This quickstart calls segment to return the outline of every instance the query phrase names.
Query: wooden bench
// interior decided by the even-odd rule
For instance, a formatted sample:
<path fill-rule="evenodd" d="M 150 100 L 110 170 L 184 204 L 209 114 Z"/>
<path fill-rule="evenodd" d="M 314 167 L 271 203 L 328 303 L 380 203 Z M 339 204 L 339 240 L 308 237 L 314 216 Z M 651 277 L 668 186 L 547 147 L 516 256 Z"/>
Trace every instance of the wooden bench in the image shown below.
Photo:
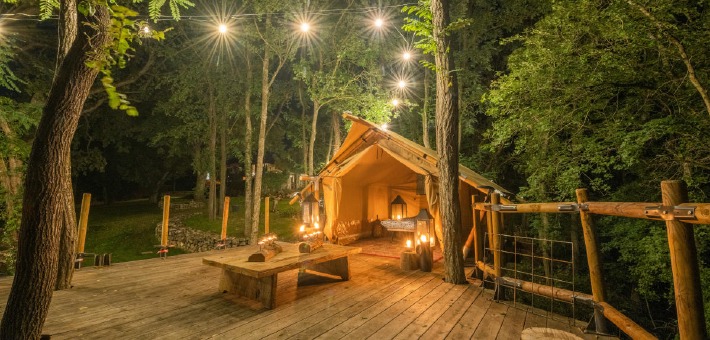
<path fill-rule="evenodd" d="M 248 257 L 257 250 L 259 246 L 248 246 L 222 252 L 217 255 L 209 256 L 202 259 L 203 264 L 222 268 L 222 273 L 219 284 L 219 291 L 229 293 L 259 301 L 265 308 L 272 309 L 276 307 L 276 297 L 277 277 L 278 273 L 296 269 L 302 269 L 337 276 L 346 281 L 350 279 L 350 272 L 348 262 L 349 255 L 360 253 L 361 248 L 327 244 L 311 253 L 307 254 L 299 253 L 297 244 L 278 242 L 284 250 L 266 262 L 247 262 Z"/>

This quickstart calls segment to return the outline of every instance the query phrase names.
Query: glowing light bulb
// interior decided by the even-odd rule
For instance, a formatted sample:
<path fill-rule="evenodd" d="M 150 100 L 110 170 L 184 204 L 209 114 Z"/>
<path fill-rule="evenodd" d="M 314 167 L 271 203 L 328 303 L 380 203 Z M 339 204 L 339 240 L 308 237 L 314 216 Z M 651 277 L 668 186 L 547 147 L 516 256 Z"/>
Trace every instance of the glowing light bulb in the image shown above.
<path fill-rule="evenodd" d="M 406 86 L 406 82 L 404 80 L 400 80 L 398 83 L 398 87 L 401 88 L 405 88 Z"/>
<path fill-rule="evenodd" d="M 406 240 L 406 248 L 411 248 L 412 245 L 412 241 L 410 240 Z"/>
<path fill-rule="evenodd" d="M 300 30 L 305 33 L 306 32 L 310 31 L 310 24 L 304 22 L 300 24 Z"/>
<path fill-rule="evenodd" d="M 301 225 L 299 229 L 299 230 L 301 233 L 305 232 L 305 225 Z"/>
<path fill-rule="evenodd" d="M 150 32 L 150 27 L 148 26 L 144 26 L 142 30 L 144 32 L 142 33 L 149 34 Z"/>
<path fill-rule="evenodd" d="M 319 229 L 319 225 L 317 222 L 315 223 L 314 224 L 315 229 Z"/>
<path fill-rule="evenodd" d="M 388 129 L 388 125 L 389 124 L 385 123 L 381 125 L 381 129 L 383 130 L 387 130 Z"/>
<path fill-rule="evenodd" d="M 411 59 L 411 53 L 409 52 L 404 52 L 402 56 L 402 58 L 406 61 Z"/>
<path fill-rule="evenodd" d="M 219 33 L 223 34 L 227 32 L 227 26 L 224 24 L 220 24 L 218 28 Z"/>
<path fill-rule="evenodd" d="M 392 105 L 396 107 L 397 106 L 399 105 L 399 100 L 397 99 L 393 99 L 392 101 Z"/>
<path fill-rule="evenodd" d="M 383 19 L 379 18 L 377 18 L 374 22 L 375 27 L 380 28 L 384 25 L 384 23 Z"/>
<path fill-rule="evenodd" d="M 426 235 L 421 235 L 420 240 L 421 238 L 422 243 L 426 243 L 427 241 L 428 240 Z"/>

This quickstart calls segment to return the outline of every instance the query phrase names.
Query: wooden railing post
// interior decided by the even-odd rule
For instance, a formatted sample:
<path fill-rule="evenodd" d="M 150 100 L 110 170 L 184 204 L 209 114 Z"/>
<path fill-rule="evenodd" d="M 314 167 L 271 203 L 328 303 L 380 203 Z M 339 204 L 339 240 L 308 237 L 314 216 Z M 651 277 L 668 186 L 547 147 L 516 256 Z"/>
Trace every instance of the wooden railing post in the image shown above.
<path fill-rule="evenodd" d="M 221 233 L 221 240 L 226 240 L 227 236 L 227 229 L 229 213 L 230 197 L 226 196 L 224 199 L 223 208 L 222 226 Z"/>
<path fill-rule="evenodd" d="M 265 216 L 264 220 L 265 226 L 265 230 L 264 234 L 268 234 L 270 231 L 269 219 L 270 207 L 270 200 L 269 196 L 267 196 L 263 199 L 265 200 L 264 206 L 265 210 Z"/>
<path fill-rule="evenodd" d="M 598 251 L 597 238 L 591 216 L 586 211 L 580 210 L 579 212 L 583 233 L 592 290 L 593 300 L 597 303 L 606 302 L 603 275 Z M 596 333 L 608 334 L 607 324 L 602 311 L 595 309 L 594 313 Z M 587 189 L 576 189 L 577 203 L 580 205 L 588 201 Z"/>
<path fill-rule="evenodd" d="M 82 202 L 80 215 L 79 220 L 79 237 L 76 250 L 78 254 L 84 253 L 85 249 L 85 245 L 89 213 L 90 209 L 91 195 L 90 193 L 84 193 L 82 198 Z"/>
<path fill-rule="evenodd" d="M 161 247 L 168 247 L 168 236 L 169 220 L 170 202 L 170 198 L 169 194 L 164 196 L 163 209 L 162 229 L 161 232 Z"/>
<path fill-rule="evenodd" d="M 496 211 L 490 211 L 491 217 L 491 225 L 492 241 L 491 248 L 493 253 L 494 265 L 494 273 L 497 279 L 502 276 L 501 262 L 500 241 L 500 212 Z M 500 203 L 500 194 L 494 192 L 491 195 L 491 205 L 496 205 Z"/>
<path fill-rule="evenodd" d="M 705 324 L 703 304 L 699 273 L 699 268 L 693 226 L 676 220 L 667 220 L 666 224 L 673 277 L 678 324 L 680 338 L 686 340 L 695 340 L 708 339 Z M 663 207 L 673 207 L 688 202 L 687 189 L 684 182 L 680 181 L 661 181 L 662 201 Z"/>
<path fill-rule="evenodd" d="M 483 239 L 482 224 L 479 220 L 479 213 L 476 207 L 476 195 L 471 195 L 472 215 L 472 227 L 463 249 L 464 259 L 473 247 L 474 253 L 474 263 L 477 263 L 482 260 L 483 248 Z M 483 276 L 481 272 L 474 265 L 474 277 L 481 279 Z"/>

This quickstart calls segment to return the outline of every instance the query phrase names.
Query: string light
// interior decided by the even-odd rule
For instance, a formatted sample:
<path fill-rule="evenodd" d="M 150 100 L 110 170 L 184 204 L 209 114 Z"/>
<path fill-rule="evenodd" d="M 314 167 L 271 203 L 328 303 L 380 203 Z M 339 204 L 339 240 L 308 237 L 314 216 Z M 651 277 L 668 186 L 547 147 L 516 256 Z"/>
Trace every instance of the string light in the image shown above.
<path fill-rule="evenodd" d="M 397 107 L 399 104 L 399 100 L 397 99 L 393 99 L 391 102 L 394 107 Z"/>
<path fill-rule="evenodd" d="M 411 53 L 407 51 L 405 51 L 402 55 L 403 60 L 405 61 L 409 61 L 411 58 Z"/>
<path fill-rule="evenodd" d="M 305 22 L 304 22 L 300 24 L 300 30 L 305 33 L 309 32 L 311 27 L 309 23 Z"/>
<path fill-rule="evenodd" d="M 404 80 L 400 80 L 398 83 L 398 87 L 401 89 L 407 88 L 406 87 L 407 85 L 405 81 Z"/>
<path fill-rule="evenodd" d="M 374 23 L 375 27 L 379 28 L 383 27 L 384 23 L 384 20 L 381 18 L 377 18 Z"/>
<path fill-rule="evenodd" d="M 224 24 L 220 24 L 218 27 L 218 29 L 219 33 L 224 34 L 226 33 L 228 29 L 226 25 Z"/>

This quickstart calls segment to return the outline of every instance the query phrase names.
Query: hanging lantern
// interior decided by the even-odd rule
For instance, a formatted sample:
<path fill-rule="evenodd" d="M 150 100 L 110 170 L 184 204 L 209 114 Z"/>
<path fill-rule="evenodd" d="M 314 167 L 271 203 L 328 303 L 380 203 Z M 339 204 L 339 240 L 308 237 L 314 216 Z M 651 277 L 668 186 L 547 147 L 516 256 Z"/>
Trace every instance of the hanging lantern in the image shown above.
<path fill-rule="evenodd" d="M 425 209 L 421 209 L 415 218 L 416 224 L 417 237 L 425 236 L 429 239 L 431 239 L 431 231 L 434 224 L 434 217 Z"/>
<path fill-rule="evenodd" d="M 301 202 L 302 216 L 302 220 L 304 224 L 308 225 L 312 225 L 318 221 L 319 211 L 319 206 L 318 202 L 312 192 Z"/>
<path fill-rule="evenodd" d="M 402 218 L 406 218 L 407 214 L 407 205 L 405 201 L 400 197 L 402 196 L 397 195 L 395 199 L 391 202 L 391 219 L 396 220 L 401 220 Z"/>

